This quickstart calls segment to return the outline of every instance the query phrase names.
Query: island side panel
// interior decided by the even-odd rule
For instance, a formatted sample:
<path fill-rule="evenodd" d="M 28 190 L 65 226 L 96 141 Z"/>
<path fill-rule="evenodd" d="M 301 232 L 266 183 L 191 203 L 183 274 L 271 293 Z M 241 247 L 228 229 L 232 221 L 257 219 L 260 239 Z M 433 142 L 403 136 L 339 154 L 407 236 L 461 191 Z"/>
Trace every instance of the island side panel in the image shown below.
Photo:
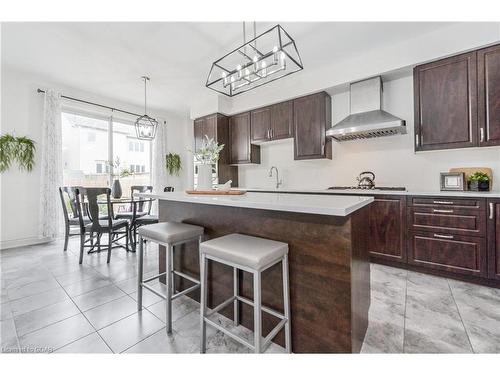
<path fill-rule="evenodd" d="M 285 242 L 289 244 L 291 311 L 292 309 L 292 330 L 293 352 L 313 352 L 348 353 L 353 351 L 352 322 L 353 315 L 357 319 L 362 312 L 352 313 L 352 277 L 351 273 L 352 261 L 352 227 L 350 217 L 339 217 L 208 205 L 167 201 L 160 201 L 160 221 L 172 220 L 205 226 L 206 239 L 214 238 L 236 232 Z M 209 282 L 210 286 L 209 303 L 212 308 L 232 295 L 232 269 L 223 265 L 211 263 L 209 267 Z M 281 269 L 278 265 L 263 273 L 263 303 L 278 310 L 282 310 Z M 197 275 L 199 271 L 198 258 L 196 244 L 187 245 L 175 255 L 175 264 L 188 274 Z M 243 272 L 241 279 L 240 291 L 242 295 L 252 299 L 252 276 Z M 243 305 L 241 309 L 241 323 L 252 330 L 253 325 L 251 308 Z M 276 322 L 275 318 L 263 313 L 264 336 L 270 331 Z M 164 249 L 160 253 L 160 271 L 164 272 Z M 232 318 L 232 310 L 230 306 L 223 314 Z M 190 296 L 198 300 L 200 294 L 196 292 Z M 282 344 L 283 336 L 279 335 L 276 341 Z"/>
<path fill-rule="evenodd" d="M 351 264 L 352 316 L 352 352 L 360 352 L 364 339 L 368 325 L 368 313 L 370 305 L 370 273 L 369 240 L 369 207 L 364 207 L 351 215 L 352 235 Z"/>

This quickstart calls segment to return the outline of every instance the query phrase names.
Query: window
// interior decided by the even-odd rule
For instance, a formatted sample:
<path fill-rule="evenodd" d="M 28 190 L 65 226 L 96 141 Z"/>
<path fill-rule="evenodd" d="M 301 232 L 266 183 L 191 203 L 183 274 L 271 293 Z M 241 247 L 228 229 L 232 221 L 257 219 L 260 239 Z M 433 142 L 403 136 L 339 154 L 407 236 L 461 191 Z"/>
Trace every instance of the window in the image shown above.
<path fill-rule="evenodd" d="M 104 187 L 109 187 L 113 178 L 120 178 L 124 196 L 130 195 L 130 185 L 150 185 L 151 155 L 151 142 L 139 142 L 136 137 L 134 125 L 122 120 L 118 121 L 115 119 L 110 125 L 110 118 L 75 114 L 64 111 L 61 116 L 62 124 L 63 181 L 65 186 Z M 112 150 L 109 148 L 111 139 Z M 136 152 L 136 150 L 143 150 L 143 152 Z"/>

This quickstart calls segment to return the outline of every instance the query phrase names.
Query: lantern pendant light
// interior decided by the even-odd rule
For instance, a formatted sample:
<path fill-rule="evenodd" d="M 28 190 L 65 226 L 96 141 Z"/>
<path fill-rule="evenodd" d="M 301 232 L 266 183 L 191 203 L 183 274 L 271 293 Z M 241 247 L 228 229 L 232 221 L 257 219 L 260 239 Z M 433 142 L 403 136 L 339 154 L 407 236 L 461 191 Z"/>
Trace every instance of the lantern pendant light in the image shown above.
<path fill-rule="evenodd" d="M 151 140 L 155 138 L 157 128 L 158 124 L 157 120 L 147 115 L 147 98 L 146 94 L 147 86 L 146 88 L 147 82 L 151 79 L 145 75 L 140 78 L 144 81 L 144 115 L 137 118 L 135 124 L 136 134 L 138 139 Z"/>

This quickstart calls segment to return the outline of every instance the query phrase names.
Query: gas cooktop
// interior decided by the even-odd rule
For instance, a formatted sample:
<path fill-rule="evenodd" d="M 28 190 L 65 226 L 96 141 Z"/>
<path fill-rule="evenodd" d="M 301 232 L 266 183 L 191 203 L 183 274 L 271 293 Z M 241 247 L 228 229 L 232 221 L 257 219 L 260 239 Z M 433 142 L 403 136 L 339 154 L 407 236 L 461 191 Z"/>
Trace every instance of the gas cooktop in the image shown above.
<path fill-rule="evenodd" d="M 370 187 L 350 186 L 333 186 L 328 188 L 328 190 L 381 190 L 402 191 L 406 191 L 406 187 L 379 187 L 379 186 L 368 188 Z"/>

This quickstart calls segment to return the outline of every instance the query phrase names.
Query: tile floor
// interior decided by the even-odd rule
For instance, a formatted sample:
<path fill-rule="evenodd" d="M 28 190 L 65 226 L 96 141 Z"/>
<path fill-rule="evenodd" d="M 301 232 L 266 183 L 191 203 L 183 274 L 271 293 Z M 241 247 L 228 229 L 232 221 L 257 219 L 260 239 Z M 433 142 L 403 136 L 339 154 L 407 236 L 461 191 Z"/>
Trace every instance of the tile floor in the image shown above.
<path fill-rule="evenodd" d="M 173 309 L 174 333 L 170 337 L 165 334 L 165 302 L 152 293 L 145 291 L 142 313 L 136 311 L 136 255 L 119 249 L 113 252 L 111 264 L 106 265 L 106 253 L 86 255 L 82 267 L 77 260 L 78 239 L 73 239 L 67 253 L 62 253 L 62 242 L 0 251 L 1 288 L 0 303 L 1 320 L 0 333 L 2 352 L 113 353 L 196 353 L 199 349 L 199 309 L 197 303 L 188 298 L 175 300 Z M 362 353 L 411 353 L 500 352 L 500 290 L 460 282 L 372 264 L 372 297 L 369 326 L 363 347 Z M 248 349 L 209 327 L 207 331 L 208 338 L 207 351 L 214 353 L 247 353 Z M 157 271 L 157 252 L 152 247 L 146 254 L 144 263 L 146 276 Z M 219 323 L 251 339 L 251 332 L 242 327 L 233 327 L 228 319 L 218 315 Z M 279 353 L 284 349 L 274 344 L 266 352 Z M 156 282 L 154 286 L 160 289 L 164 286 Z"/>

